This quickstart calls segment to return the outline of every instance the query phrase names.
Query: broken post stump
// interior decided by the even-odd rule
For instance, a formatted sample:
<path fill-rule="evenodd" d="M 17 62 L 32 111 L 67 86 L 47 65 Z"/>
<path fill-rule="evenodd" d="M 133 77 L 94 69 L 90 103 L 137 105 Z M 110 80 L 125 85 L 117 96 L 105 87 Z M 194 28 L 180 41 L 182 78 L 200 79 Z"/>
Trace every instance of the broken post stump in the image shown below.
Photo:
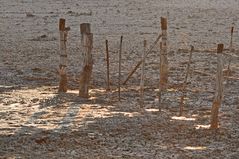
<path fill-rule="evenodd" d="M 61 92 L 67 92 L 67 74 L 66 70 L 67 64 L 67 51 L 66 47 L 67 37 L 68 32 L 70 29 L 69 27 L 65 27 L 65 19 L 61 18 L 59 21 L 60 40 L 60 63 L 58 72 L 60 76 L 60 79 L 58 91 Z"/>
<path fill-rule="evenodd" d="M 219 125 L 219 118 L 218 120 L 219 109 L 222 103 L 223 95 L 223 68 L 222 53 L 224 46 L 223 44 L 218 44 L 217 51 L 217 66 L 216 83 L 216 91 L 212 107 L 211 112 L 211 123 L 210 128 L 213 129 L 217 129 Z"/>
<path fill-rule="evenodd" d="M 93 46 L 93 35 L 94 34 L 90 33 L 90 24 L 88 23 L 84 23 L 80 25 L 81 37 L 81 43 L 83 50 L 83 68 L 80 74 L 79 85 L 79 96 L 84 98 L 88 98 L 89 96 L 89 88 L 91 77 L 93 66 L 92 50 Z"/>

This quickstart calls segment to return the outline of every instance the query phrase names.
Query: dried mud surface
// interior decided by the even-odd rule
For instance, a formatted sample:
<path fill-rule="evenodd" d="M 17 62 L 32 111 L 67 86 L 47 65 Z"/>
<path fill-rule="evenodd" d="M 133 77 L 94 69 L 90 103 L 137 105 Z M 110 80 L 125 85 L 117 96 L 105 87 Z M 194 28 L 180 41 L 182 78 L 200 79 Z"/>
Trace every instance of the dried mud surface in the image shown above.
<path fill-rule="evenodd" d="M 0 158 L 144 158 L 173 158 L 177 159 L 198 158 L 225 158 L 236 159 L 239 155 L 239 33 L 239 1 L 235 0 L 189 0 L 129 0 L 71 0 L 67 1 L 59 0 L 50 1 L 46 0 L 0 0 L 0 7 Z M 162 112 L 158 112 L 157 98 L 159 71 L 159 52 L 157 47 L 148 56 L 146 61 L 145 106 L 141 110 L 139 106 L 139 93 L 140 69 L 135 73 L 126 85 L 122 86 L 122 101 L 118 103 L 117 81 L 118 71 L 118 55 L 120 36 L 123 35 L 122 74 L 124 80 L 132 68 L 140 59 L 143 49 L 143 39 L 147 40 L 149 48 L 160 32 L 160 19 L 163 15 L 168 18 L 169 53 L 170 73 L 168 90 L 163 96 L 163 107 Z M 91 84 L 90 99 L 83 99 L 78 96 L 78 80 L 82 65 L 82 52 L 79 29 L 80 23 L 90 22 L 94 38 L 94 48 L 93 53 L 94 59 L 93 78 Z M 215 76 L 217 64 L 216 47 L 218 43 L 224 43 L 226 49 L 230 45 L 230 27 L 234 25 L 233 51 L 226 50 L 223 55 L 224 69 L 226 71 L 230 60 L 231 73 L 224 76 L 224 96 L 223 103 L 220 109 L 220 128 L 215 131 L 209 130 L 210 118 L 210 110 L 215 92 Z M 59 43 L 58 20 L 62 17 L 66 19 L 66 24 L 71 27 L 67 45 L 69 57 L 67 70 L 69 78 L 69 91 L 65 93 L 57 93 L 59 78 L 56 72 L 59 64 Z M 196 50 L 193 54 L 183 116 L 178 118 L 179 102 L 182 94 L 181 89 L 189 54 L 188 50 L 190 45 L 194 46 Z M 110 93 L 105 91 L 106 83 L 105 40 L 109 39 L 111 89 Z"/>

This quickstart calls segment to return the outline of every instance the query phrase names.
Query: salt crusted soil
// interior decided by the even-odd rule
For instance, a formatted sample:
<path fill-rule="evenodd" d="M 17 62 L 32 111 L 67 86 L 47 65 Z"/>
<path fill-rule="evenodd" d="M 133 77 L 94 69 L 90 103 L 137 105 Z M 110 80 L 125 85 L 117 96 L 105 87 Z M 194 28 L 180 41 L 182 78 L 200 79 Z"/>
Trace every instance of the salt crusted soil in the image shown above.
<path fill-rule="evenodd" d="M 71 0 L 67 1 L 59 0 L 52 1 L 44 0 L 0 0 L 0 158 L 135 158 L 177 158 L 181 159 L 194 158 L 227 158 L 236 159 L 239 155 L 239 34 L 239 0 L 199 0 L 129 0 Z M 128 73 L 140 59 L 143 49 L 143 39 L 148 40 L 148 48 L 154 41 L 160 32 L 160 19 L 161 15 L 168 18 L 170 76 L 169 81 L 169 87 L 163 98 L 163 111 L 158 113 L 157 94 L 159 71 L 159 52 L 157 46 L 147 58 L 146 63 L 145 105 L 143 109 L 139 109 L 139 87 L 140 71 L 137 71 L 126 85 L 122 87 L 122 101 L 118 102 L 117 83 L 118 55 L 120 35 L 124 36 L 123 45 L 122 78 L 125 79 Z M 82 64 L 79 27 L 84 22 L 90 22 L 94 38 L 94 67 L 89 100 L 78 97 L 78 79 Z M 216 56 L 215 50 L 218 43 L 224 43 L 226 49 L 230 46 L 230 27 L 234 25 L 233 51 L 224 50 L 223 58 L 225 71 L 230 60 L 231 75 L 225 73 L 224 92 L 224 99 L 220 111 L 220 128 L 215 131 L 209 130 L 210 118 L 210 110 L 215 91 Z M 59 64 L 59 43 L 58 20 L 62 17 L 66 19 L 67 25 L 71 27 L 68 39 L 68 48 L 69 58 L 67 70 L 69 77 L 69 90 L 66 94 L 57 92 L 59 78 L 56 72 Z M 193 54 L 184 113 L 183 117 L 178 117 L 179 101 L 181 94 L 180 88 L 185 76 L 185 70 L 189 54 L 188 50 L 190 45 L 194 46 L 196 50 Z M 105 92 L 106 83 L 105 40 L 109 40 L 110 58 L 111 92 Z"/>

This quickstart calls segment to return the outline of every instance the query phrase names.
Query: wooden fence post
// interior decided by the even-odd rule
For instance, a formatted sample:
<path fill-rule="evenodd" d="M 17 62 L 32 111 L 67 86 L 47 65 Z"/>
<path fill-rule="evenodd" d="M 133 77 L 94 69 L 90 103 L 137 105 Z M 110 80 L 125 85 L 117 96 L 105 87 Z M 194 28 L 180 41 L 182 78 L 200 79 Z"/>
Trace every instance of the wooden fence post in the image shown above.
<path fill-rule="evenodd" d="M 67 53 L 66 44 L 68 31 L 71 29 L 69 27 L 65 27 L 65 19 L 61 18 L 59 21 L 60 40 L 60 63 L 58 72 L 60 76 L 60 79 L 58 91 L 61 92 L 67 92 L 67 74 L 66 70 L 67 62 Z"/>
<path fill-rule="evenodd" d="M 93 66 L 92 50 L 93 46 L 93 35 L 94 34 L 90 33 L 90 24 L 88 23 L 84 23 L 80 25 L 81 37 L 81 44 L 83 48 L 83 52 L 84 64 L 83 68 L 80 74 L 79 85 L 79 96 L 84 98 L 88 98 L 89 96 L 89 86 L 92 72 Z"/>
<path fill-rule="evenodd" d="M 216 91 L 215 96 L 212 107 L 211 112 L 211 124 L 210 128 L 213 129 L 217 129 L 219 124 L 218 113 L 219 115 L 219 109 L 221 105 L 223 96 L 223 72 L 222 70 L 223 68 L 222 53 L 224 46 L 223 44 L 218 44 L 217 51 L 217 67 L 216 84 Z"/>
<path fill-rule="evenodd" d="M 191 49 L 188 62 L 187 64 L 186 73 L 183 85 L 182 91 L 182 95 L 180 101 L 180 107 L 179 116 L 182 116 L 183 115 L 184 99 L 185 98 L 187 94 L 186 90 L 187 82 L 190 70 L 190 66 L 192 59 L 192 54 L 194 50 L 194 48 L 195 47 L 191 46 Z"/>
<path fill-rule="evenodd" d="M 164 91 L 167 87 L 168 79 L 168 66 L 167 49 L 168 40 L 167 35 L 167 19 L 162 17 L 161 16 L 161 21 L 162 37 L 162 46 L 160 52 L 161 50 L 160 55 L 160 82 L 163 87 L 162 87 Z"/>
<path fill-rule="evenodd" d="M 163 92 L 167 89 L 168 77 L 168 66 L 167 49 L 167 42 L 168 44 L 167 37 L 167 19 L 162 17 L 161 18 L 161 22 L 162 38 L 162 42 L 160 44 L 160 73 L 159 90 L 159 96 L 158 94 L 159 102 L 159 110 L 161 110 L 161 100 L 162 92 Z"/>
<path fill-rule="evenodd" d="M 143 108 L 144 104 L 144 84 L 145 74 L 144 76 L 145 72 L 145 59 L 147 46 L 147 42 L 148 41 L 144 40 L 144 49 L 142 55 L 142 60 L 141 73 L 140 88 L 140 107 Z"/>

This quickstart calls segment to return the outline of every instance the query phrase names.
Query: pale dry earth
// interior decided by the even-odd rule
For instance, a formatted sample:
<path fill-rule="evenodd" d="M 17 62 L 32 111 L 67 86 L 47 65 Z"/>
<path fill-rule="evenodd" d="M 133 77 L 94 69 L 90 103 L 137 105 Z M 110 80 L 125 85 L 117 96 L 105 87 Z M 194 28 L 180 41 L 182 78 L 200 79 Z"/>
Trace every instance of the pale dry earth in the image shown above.
<path fill-rule="evenodd" d="M 194 158 L 227 158 L 236 159 L 239 155 L 239 33 L 239 0 L 110 0 L 37 0 L 0 0 L 0 158 L 135 158 L 177 158 L 181 159 Z M 158 47 L 148 56 L 146 61 L 145 106 L 143 110 L 139 108 L 139 93 L 140 71 L 138 70 L 126 85 L 122 87 L 122 101 L 118 103 L 117 92 L 119 36 L 123 35 L 122 76 L 123 80 L 135 64 L 140 60 L 143 49 L 143 40 L 146 39 L 149 47 L 160 33 L 160 18 L 163 16 L 168 18 L 170 76 L 168 92 L 163 96 L 163 107 L 162 112 L 158 112 L 157 98 L 159 71 L 159 54 Z M 210 122 L 210 111 L 215 91 L 215 76 L 217 64 L 215 50 L 218 43 L 224 43 L 226 49 L 230 43 L 230 28 L 234 26 L 233 46 L 234 51 L 224 51 L 223 58 L 225 70 L 231 58 L 231 72 L 229 79 L 225 73 L 224 94 L 224 100 L 220 110 L 220 127 L 216 132 L 208 129 Z M 82 61 L 79 30 L 80 24 L 86 22 L 91 23 L 91 28 L 94 35 L 94 65 L 93 76 L 90 93 L 91 98 L 86 100 L 78 97 L 78 80 L 82 65 Z M 69 92 L 60 94 L 57 91 L 59 78 L 56 72 L 59 64 L 59 41 L 58 22 L 59 18 L 65 18 L 67 24 L 70 28 L 67 47 L 69 56 L 67 71 L 69 76 Z M 186 66 L 189 54 L 187 50 L 192 44 L 197 51 L 193 53 L 193 61 L 191 65 L 184 116 L 178 118 L 179 101 L 181 94 L 180 87 L 184 79 Z M 105 92 L 106 83 L 105 40 L 109 39 L 111 80 L 111 92 Z"/>

